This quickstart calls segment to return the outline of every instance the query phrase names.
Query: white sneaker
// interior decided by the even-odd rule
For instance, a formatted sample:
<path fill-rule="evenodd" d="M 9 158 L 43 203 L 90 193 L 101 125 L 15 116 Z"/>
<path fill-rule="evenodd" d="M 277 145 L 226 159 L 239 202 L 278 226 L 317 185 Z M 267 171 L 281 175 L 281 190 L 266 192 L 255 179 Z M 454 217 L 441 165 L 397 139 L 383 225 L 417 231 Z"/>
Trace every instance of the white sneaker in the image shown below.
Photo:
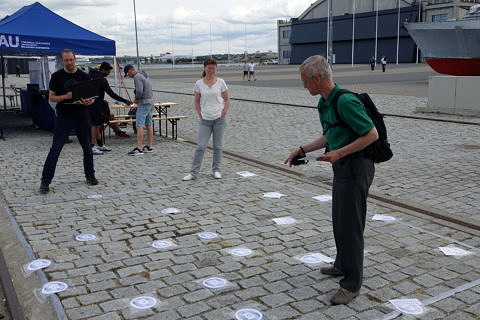
<path fill-rule="evenodd" d="M 94 155 L 102 155 L 103 153 L 102 151 L 97 148 L 98 147 L 93 146 L 92 149 L 93 156 Z"/>
<path fill-rule="evenodd" d="M 217 171 L 215 171 L 213 175 L 215 179 L 221 179 L 222 177 L 221 173 Z"/>
<path fill-rule="evenodd" d="M 98 146 L 97 149 L 101 151 L 105 151 L 107 152 L 113 150 L 105 145 L 101 145 L 103 146 Z"/>
<path fill-rule="evenodd" d="M 197 178 L 194 176 L 195 175 L 189 174 L 181 179 L 184 181 L 189 181 L 194 180 Z"/>

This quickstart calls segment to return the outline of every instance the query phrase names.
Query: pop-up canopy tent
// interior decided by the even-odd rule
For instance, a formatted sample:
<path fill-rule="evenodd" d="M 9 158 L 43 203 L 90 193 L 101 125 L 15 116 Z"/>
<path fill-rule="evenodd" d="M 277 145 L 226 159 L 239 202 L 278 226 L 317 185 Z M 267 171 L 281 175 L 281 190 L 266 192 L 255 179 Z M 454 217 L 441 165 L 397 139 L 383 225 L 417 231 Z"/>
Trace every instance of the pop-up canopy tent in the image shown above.
<path fill-rule="evenodd" d="M 29 5 L 25 6 L 9 16 L 7 16 L 0 20 L 0 54 L 3 67 L 3 55 L 22 55 L 39 56 L 58 55 L 63 49 L 67 48 L 73 50 L 76 54 L 83 55 L 102 55 L 115 56 L 116 52 L 115 45 L 115 41 L 106 38 L 85 29 L 69 21 L 50 10 L 38 2 Z M 5 97 L 4 78 L 4 71 L 2 75 L 3 92 Z"/>
<path fill-rule="evenodd" d="M 116 52 L 115 47 L 115 41 L 106 38 L 85 29 L 71 22 L 56 14 L 38 2 L 36 2 L 31 5 L 23 7 L 11 15 L 0 20 L 0 53 L 7 54 L 47 55 L 57 54 L 66 48 L 74 50 L 77 54 L 84 55 L 102 55 L 115 56 Z"/>

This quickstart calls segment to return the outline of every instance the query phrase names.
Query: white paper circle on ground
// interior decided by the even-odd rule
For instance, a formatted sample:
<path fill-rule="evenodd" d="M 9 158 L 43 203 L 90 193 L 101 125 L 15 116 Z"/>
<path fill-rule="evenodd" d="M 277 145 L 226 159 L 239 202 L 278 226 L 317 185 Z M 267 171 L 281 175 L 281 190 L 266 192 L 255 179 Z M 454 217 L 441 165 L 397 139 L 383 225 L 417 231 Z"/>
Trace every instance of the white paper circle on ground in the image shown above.
<path fill-rule="evenodd" d="M 78 241 L 88 241 L 95 240 L 96 238 L 96 236 L 92 234 L 80 234 L 75 237 L 75 239 Z"/>
<path fill-rule="evenodd" d="M 235 256 L 241 256 L 239 257 L 247 256 L 253 253 L 254 252 L 250 249 L 246 248 L 235 248 L 230 250 L 230 253 Z"/>
<path fill-rule="evenodd" d="M 312 253 L 299 257 L 301 258 L 299 258 L 302 262 L 311 264 L 328 263 L 334 262 L 334 259 L 331 258 L 320 253 Z"/>
<path fill-rule="evenodd" d="M 422 303 L 417 299 L 393 299 L 388 301 L 394 305 L 396 309 L 405 314 L 419 315 L 423 313 L 424 311 Z"/>
<path fill-rule="evenodd" d="M 180 211 L 179 209 L 175 208 L 167 208 L 165 209 L 164 209 L 160 212 L 163 214 L 170 214 L 179 213 Z"/>
<path fill-rule="evenodd" d="M 202 232 L 198 234 L 199 237 L 203 239 L 213 239 L 218 237 L 218 234 L 217 234 L 213 232 Z"/>
<path fill-rule="evenodd" d="M 159 249 L 168 248 L 174 246 L 174 243 L 172 241 L 166 240 L 157 240 L 152 243 L 152 247 Z"/>
<path fill-rule="evenodd" d="M 320 195 L 316 196 L 312 197 L 312 198 L 317 200 L 321 202 L 325 202 L 330 201 L 332 200 L 332 196 L 330 195 Z"/>
<path fill-rule="evenodd" d="M 261 320 L 263 317 L 262 313 L 260 311 L 253 309 L 249 309 L 242 309 L 238 310 L 235 314 L 235 318 L 238 320 Z"/>
<path fill-rule="evenodd" d="M 385 221 L 395 221 L 396 219 L 396 218 L 391 216 L 379 214 L 375 214 L 372 218 L 372 220 Z"/>
<path fill-rule="evenodd" d="M 445 255 L 450 256 L 463 256 L 469 254 L 469 252 L 463 249 L 455 247 L 439 247 L 439 248 Z"/>
<path fill-rule="evenodd" d="M 263 197 L 267 198 L 271 198 L 278 199 L 285 195 L 282 194 L 278 192 L 268 192 L 263 194 Z"/>
<path fill-rule="evenodd" d="M 60 292 L 65 290 L 69 287 L 68 286 L 66 283 L 57 281 L 53 281 L 45 284 L 42 288 L 42 293 L 45 294 L 51 294 Z"/>
<path fill-rule="evenodd" d="M 27 264 L 26 269 L 30 271 L 34 271 L 45 268 L 51 265 L 51 261 L 46 259 L 36 259 Z"/>
<path fill-rule="evenodd" d="M 242 172 L 237 172 L 236 174 L 241 176 L 244 177 L 250 177 L 255 176 L 257 175 L 253 173 L 248 171 L 240 171 Z"/>
<path fill-rule="evenodd" d="M 217 277 L 214 277 L 206 279 L 202 282 L 205 287 L 214 289 L 224 287 L 227 283 L 227 281 L 225 279 Z"/>
<path fill-rule="evenodd" d="M 154 307 L 157 303 L 157 301 L 155 298 L 148 296 L 142 296 L 133 299 L 130 301 L 130 305 L 134 308 L 139 309 L 146 309 Z"/>
<path fill-rule="evenodd" d="M 296 223 L 296 220 L 294 218 L 288 217 L 279 217 L 281 218 L 276 218 L 272 219 L 276 224 L 281 225 L 286 225 Z"/>
<path fill-rule="evenodd" d="M 98 199 L 103 198 L 103 195 L 97 194 L 93 194 L 95 195 L 88 195 L 87 198 L 90 199 Z"/>

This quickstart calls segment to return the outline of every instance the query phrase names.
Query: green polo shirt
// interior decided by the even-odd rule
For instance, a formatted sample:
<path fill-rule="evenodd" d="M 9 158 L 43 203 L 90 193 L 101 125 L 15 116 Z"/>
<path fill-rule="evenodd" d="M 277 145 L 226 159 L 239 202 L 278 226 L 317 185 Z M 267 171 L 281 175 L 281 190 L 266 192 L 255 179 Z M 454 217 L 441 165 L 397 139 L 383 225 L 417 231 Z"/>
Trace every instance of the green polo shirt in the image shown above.
<path fill-rule="evenodd" d="M 369 116 L 366 113 L 364 106 L 358 98 L 354 94 L 346 93 L 340 96 L 337 102 L 338 113 L 339 113 L 342 119 L 352 130 L 341 125 L 333 127 L 327 131 L 326 136 L 330 151 L 342 148 L 342 147 L 351 143 L 359 137 L 364 135 L 375 126 Z M 317 107 L 321 124 L 324 132 L 325 132 L 330 125 L 338 123 L 335 113 L 334 108 L 331 104 L 336 92 L 342 88 L 337 83 L 325 101 L 323 97 L 319 100 Z"/>

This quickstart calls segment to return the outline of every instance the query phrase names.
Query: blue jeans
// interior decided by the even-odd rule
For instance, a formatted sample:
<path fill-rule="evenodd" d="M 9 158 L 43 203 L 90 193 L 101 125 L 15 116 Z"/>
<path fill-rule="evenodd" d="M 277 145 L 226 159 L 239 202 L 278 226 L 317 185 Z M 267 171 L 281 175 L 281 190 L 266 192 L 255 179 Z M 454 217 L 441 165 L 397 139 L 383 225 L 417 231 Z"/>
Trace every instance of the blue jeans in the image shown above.
<path fill-rule="evenodd" d="M 89 176 L 94 175 L 94 170 L 93 155 L 90 140 L 90 121 L 87 119 L 66 119 L 57 114 L 55 130 L 52 145 L 45 162 L 42 174 L 42 180 L 50 184 L 54 176 L 57 162 L 61 151 L 68 139 L 69 133 L 72 129 L 75 129 L 78 140 L 83 150 L 83 160 L 85 176 Z"/>
<path fill-rule="evenodd" d="M 152 126 L 152 118 L 153 108 L 154 108 L 152 104 L 147 103 L 147 104 L 138 105 L 136 112 L 136 126 Z"/>
<path fill-rule="evenodd" d="M 223 146 L 223 139 L 224 133 L 226 126 L 226 117 L 221 117 L 214 120 L 207 120 L 201 119 L 198 132 L 197 147 L 194 156 L 190 173 L 193 175 L 197 175 L 201 167 L 202 162 L 205 150 L 211 135 L 213 135 L 213 157 L 212 170 L 213 172 L 220 171 L 220 165 L 222 156 Z"/>

